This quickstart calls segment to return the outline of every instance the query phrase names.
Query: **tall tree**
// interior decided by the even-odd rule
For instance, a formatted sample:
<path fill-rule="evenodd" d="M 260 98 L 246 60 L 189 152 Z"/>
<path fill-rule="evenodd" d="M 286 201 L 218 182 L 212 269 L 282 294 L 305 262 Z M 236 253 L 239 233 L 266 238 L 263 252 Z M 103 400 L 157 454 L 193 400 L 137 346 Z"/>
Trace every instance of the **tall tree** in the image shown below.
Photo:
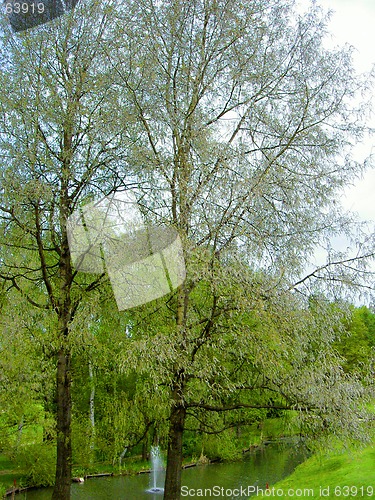
<path fill-rule="evenodd" d="M 350 146 L 363 132 L 358 110 L 350 99 L 367 85 L 353 73 L 349 49 L 326 50 L 323 43 L 328 20 L 315 3 L 305 15 L 297 16 L 293 0 L 194 0 L 187 2 L 180 0 L 138 0 L 128 2 L 126 10 L 119 10 L 116 37 L 118 41 L 117 57 L 110 61 L 128 101 L 128 111 L 137 118 L 139 134 L 136 146 L 130 152 L 134 173 L 142 182 L 138 192 L 150 220 L 172 224 L 178 230 L 183 241 L 188 274 L 185 284 L 179 288 L 174 304 L 175 322 L 162 365 L 170 392 L 170 424 L 165 496 L 169 500 L 179 498 L 181 479 L 182 441 L 191 386 L 198 375 L 188 369 L 206 345 L 210 345 L 215 328 L 218 342 L 220 318 L 228 318 L 236 307 L 253 307 L 268 292 L 246 276 L 245 267 L 230 265 L 224 274 L 220 270 L 231 255 L 256 270 L 260 268 L 272 276 L 270 287 L 283 291 L 308 282 L 300 274 L 317 245 L 349 228 L 349 219 L 342 214 L 336 201 L 339 190 L 354 178 L 363 168 L 350 158 Z M 367 246 L 363 244 L 355 257 L 330 255 L 327 265 L 309 274 L 309 280 L 327 278 L 332 283 L 353 283 L 366 274 L 361 272 L 373 253 L 370 240 Z M 241 304 L 231 302 L 222 290 L 232 282 L 246 284 L 253 306 L 240 294 Z M 201 281 L 208 281 L 207 311 L 199 315 L 193 291 Z"/>
<path fill-rule="evenodd" d="M 254 340 L 253 363 L 263 364 L 260 337 L 246 329 L 248 312 L 285 303 L 272 297 L 307 281 L 298 275 L 317 244 L 346 227 L 347 220 L 335 204 L 336 193 L 362 169 L 346 155 L 352 139 L 359 137 L 363 128 L 349 99 L 365 86 L 353 73 L 348 50 L 327 51 L 322 45 L 326 21 L 316 5 L 304 16 L 296 18 L 292 0 L 168 0 L 129 0 L 112 7 L 107 4 L 82 4 L 70 15 L 17 38 L 5 33 L 0 55 L 4 66 L 1 133 L 3 242 L 1 277 L 36 307 L 51 309 L 56 315 L 58 465 L 54 498 L 69 498 L 71 456 L 70 433 L 70 329 L 82 299 L 105 278 L 77 274 L 70 261 L 66 222 L 80 202 L 138 180 L 137 190 L 147 219 L 172 224 L 183 239 L 188 278 L 164 309 L 173 312 L 173 318 L 168 316 L 154 349 L 161 353 L 155 357 L 155 373 L 170 390 L 169 441 L 165 498 L 179 499 L 183 433 L 188 409 L 216 411 L 208 392 L 201 402 L 193 399 L 196 380 L 210 385 L 218 376 L 222 387 L 215 394 L 230 406 L 230 365 L 223 371 L 216 353 L 223 347 L 230 358 L 230 333 L 221 344 L 222 332 L 233 332 L 237 352 L 236 361 L 247 355 L 239 339 L 247 331 L 247 349 Z M 309 276 L 321 279 L 327 271 L 332 282 L 348 283 L 361 276 L 361 264 L 373 252 L 363 245 L 354 260 L 340 255 Z M 285 365 L 283 381 L 274 376 L 271 391 L 289 381 L 289 396 L 296 395 L 295 403 L 307 408 L 317 396 L 306 398 L 308 382 L 302 388 L 293 384 L 294 369 Z M 310 381 L 332 383 L 323 377 L 328 365 L 320 364 Z M 121 166 L 126 162 L 132 177 L 121 177 Z M 273 346 L 278 357 L 276 333 L 264 347 Z M 291 308 L 285 307 L 290 322 L 294 319 Z M 134 142 L 129 141 L 125 131 L 131 131 Z M 116 15 L 117 25 L 109 20 Z"/>
<path fill-rule="evenodd" d="M 0 136 L 2 201 L 1 276 L 7 286 L 19 291 L 32 306 L 54 312 L 56 319 L 53 344 L 56 363 L 57 431 L 57 457 L 56 478 L 53 499 L 64 500 L 70 498 L 71 467 L 71 347 L 69 339 L 70 328 L 75 315 L 86 295 L 100 285 L 104 276 L 83 275 L 79 277 L 72 266 L 67 233 L 67 219 L 85 197 L 109 193 L 121 183 L 117 171 L 125 157 L 124 149 L 127 141 L 123 121 L 126 117 L 118 115 L 120 97 L 116 91 L 103 59 L 104 49 L 108 50 L 111 7 L 107 2 L 83 4 L 68 15 L 33 30 L 16 35 L 4 28 L 0 47 L 3 69 L 0 79 L 2 88 Z"/>

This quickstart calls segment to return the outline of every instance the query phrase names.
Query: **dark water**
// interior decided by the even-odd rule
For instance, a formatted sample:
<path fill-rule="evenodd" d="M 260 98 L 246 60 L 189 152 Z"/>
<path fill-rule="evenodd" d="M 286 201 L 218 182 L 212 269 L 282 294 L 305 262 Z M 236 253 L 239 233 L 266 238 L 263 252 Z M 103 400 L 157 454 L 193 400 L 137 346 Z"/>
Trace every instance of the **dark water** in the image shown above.
<path fill-rule="evenodd" d="M 306 458 L 305 454 L 296 444 L 289 441 L 281 443 L 272 443 L 253 453 L 247 454 L 242 461 L 231 463 L 203 465 L 183 470 L 182 475 L 182 498 L 203 497 L 210 497 L 209 492 L 203 489 L 211 489 L 211 498 L 246 498 L 251 495 L 255 488 L 265 488 L 267 483 L 272 484 L 291 474 L 296 466 Z M 83 484 L 76 483 L 72 484 L 72 500 L 161 500 L 164 496 L 145 492 L 150 486 L 150 479 L 149 474 L 140 474 L 142 475 L 96 478 L 87 479 Z M 52 489 L 37 489 L 16 496 L 17 500 L 25 499 L 34 500 L 51 500 Z M 202 489 L 204 491 L 199 495 L 198 489 Z"/>

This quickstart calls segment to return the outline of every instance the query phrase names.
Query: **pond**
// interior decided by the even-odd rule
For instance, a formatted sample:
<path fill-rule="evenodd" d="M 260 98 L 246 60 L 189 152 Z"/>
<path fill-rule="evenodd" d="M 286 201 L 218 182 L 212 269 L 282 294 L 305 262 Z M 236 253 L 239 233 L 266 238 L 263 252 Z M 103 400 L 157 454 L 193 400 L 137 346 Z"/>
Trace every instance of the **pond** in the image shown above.
<path fill-rule="evenodd" d="M 289 440 L 276 443 L 272 443 L 244 456 L 243 460 L 237 462 L 208 464 L 182 470 L 182 498 L 199 497 L 198 489 L 211 489 L 211 497 L 226 498 L 247 498 L 256 487 L 265 489 L 267 483 L 270 485 L 291 474 L 297 465 L 306 459 L 306 455 L 302 448 Z M 162 500 L 162 494 L 156 494 L 145 492 L 150 486 L 150 474 L 141 474 L 134 476 L 122 476 L 95 478 L 88 479 L 83 483 L 73 483 L 72 488 L 72 500 Z M 46 488 L 44 489 L 32 490 L 15 496 L 19 500 L 24 499 L 33 500 L 51 500 L 52 489 Z M 241 488 L 246 494 L 239 495 L 236 490 Z"/>

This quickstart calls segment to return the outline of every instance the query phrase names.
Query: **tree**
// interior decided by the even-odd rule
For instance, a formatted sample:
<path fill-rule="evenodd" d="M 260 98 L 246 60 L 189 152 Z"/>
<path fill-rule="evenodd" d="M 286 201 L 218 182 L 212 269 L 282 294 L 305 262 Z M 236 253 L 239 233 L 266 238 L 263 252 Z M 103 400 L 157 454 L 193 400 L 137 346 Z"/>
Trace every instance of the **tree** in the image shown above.
<path fill-rule="evenodd" d="M 116 37 L 118 41 L 117 57 L 109 59 L 127 102 L 127 109 L 136 119 L 139 131 L 136 146 L 128 152 L 133 175 L 139 178 L 138 194 L 147 217 L 157 223 L 169 223 L 178 229 L 183 243 L 188 275 L 185 283 L 168 303 L 175 315 L 166 340 L 158 336 L 156 345 L 159 377 L 170 389 L 170 422 L 165 499 L 179 499 L 183 433 L 191 398 L 191 389 L 197 378 L 208 383 L 215 379 L 213 367 L 207 368 L 210 375 L 205 378 L 204 360 L 209 366 L 216 358 L 202 356 L 202 364 L 194 365 L 206 346 L 218 346 L 223 331 L 236 331 L 237 325 L 229 320 L 236 310 L 264 308 L 263 300 L 277 288 L 279 294 L 312 281 L 340 285 L 357 284 L 366 274 L 366 264 L 373 255 L 373 241 L 363 243 L 355 257 L 330 254 L 326 265 L 301 278 L 301 273 L 317 245 L 325 243 L 330 236 L 350 230 L 350 219 L 342 214 L 336 201 L 339 190 L 354 178 L 363 168 L 350 158 L 350 146 L 363 132 L 359 111 L 350 99 L 366 87 L 366 82 L 353 73 L 349 49 L 326 50 L 323 44 L 327 19 L 315 3 L 305 15 L 296 16 L 293 1 L 283 0 L 262 1 L 180 0 L 163 1 L 142 0 L 128 3 L 126 10 L 119 10 Z M 201 282 L 206 282 L 207 297 L 203 308 L 197 305 L 194 294 Z M 257 273 L 260 269 L 269 276 L 269 289 L 265 279 L 259 287 Z M 319 381 L 327 368 L 318 363 L 315 382 Z M 291 322 L 294 317 L 290 309 L 285 309 Z M 235 283 L 241 292 L 234 292 Z"/>
<path fill-rule="evenodd" d="M 366 306 L 358 308 L 352 307 L 352 313 L 348 321 L 345 322 L 345 330 L 336 345 L 339 352 L 345 358 L 344 367 L 348 372 L 353 372 L 358 371 L 365 374 L 372 365 L 373 361 L 373 354 L 374 324 L 374 316 Z"/>
<path fill-rule="evenodd" d="M 75 383 L 72 390 L 73 408 L 73 460 L 82 467 L 90 461 L 99 458 L 120 466 L 125 454 L 131 454 L 135 448 L 142 448 L 143 457 L 146 461 L 150 446 L 163 438 L 166 417 L 168 398 L 161 399 L 153 390 L 154 386 L 147 375 L 131 370 L 126 374 L 120 369 L 119 358 L 130 338 L 129 319 L 126 314 L 114 311 L 115 305 L 112 300 L 81 309 L 76 315 L 70 337 L 74 350 L 72 357 L 72 368 Z M 93 378 L 95 385 L 95 397 L 93 402 L 92 395 Z M 95 436 L 92 435 L 94 419 Z M 90 365 L 93 376 L 90 375 Z M 94 405 L 95 411 L 91 412 Z"/>
<path fill-rule="evenodd" d="M 119 185 L 118 165 L 124 160 L 127 137 L 122 123 L 125 117 L 119 114 L 118 102 L 121 98 L 116 91 L 103 60 L 111 10 L 109 2 L 82 5 L 67 15 L 41 27 L 18 35 L 13 35 L 5 28 L 2 35 L 1 52 L 3 71 L 0 78 L 2 88 L 7 90 L 2 94 L 0 135 L 2 203 L 1 276 L 7 287 L 19 291 L 31 306 L 54 313 L 55 321 L 51 334 L 56 370 L 57 467 L 53 499 L 63 500 L 70 498 L 71 464 L 71 346 L 69 336 L 75 316 L 88 293 L 96 289 L 103 281 L 104 275 L 78 275 L 72 266 L 67 233 L 67 219 L 85 197 L 109 193 Z"/>
<path fill-rule="evenodd" d="M 359 308 L 359 313 L 367 329 L 366 335 L 368 342 L 371 347 L 375 347 L 375 316 L 374 312 L 367 307 L 363 306 Z"/>
<path fill-rule="evenodd" d="M 43 351 L 48 350 L 48 337 L 44 331 L 49 319 L 47 311 L 33 310 L 19 294 L 9 293 L 1 307 L 0 330 L 0 399 L 2 411 L 1 420 L 1 447 L 11 454 L 17 454 L 24 441 L 23 436 L 26 429 L 36 424 L 43 428 L 43 434 L 47 434 L 51 431 L 49 413 L 40 407 L 44 399 L 50 395 L 53 382 L 53 371 L 50 362 L 44 358 Z"/>
<path fill-rule="evenodd" d="M 125 3 L 77 6 L 72 13 L 19 38 L 4 34 L 1 57 L 5 67 L 1 79 L 2 89 L 13 89 L 3 95 L 1 128 L 3 248 L 0 274 L 7 284 L 22 293 L 32 306 L 49 309 L 56 315 L 55 350 L 57 365 L 57 472 L 54 499 L 69 499 L 71 398 L 70 394 L 71 342 L 74 324 L 88 293 L 102 286 L 106 276 L 83 275 L 72 268 L 65 221 L 79 205 L 118 189 L 134 187 L 145 218 L 155 224 L 166 223 L 177 229 L 183 242 L 188 273 L 186 282 L 164 302 L 156 302 L 162 322 L 142 328 L 158 341 L 151 344 L 147 338 L 132 350 L 143 353 L 143 361 L 150 359 L 154 385 L 163 388 L 169 402 L 169 436 L 165 499 L 179 499 L 183 433 L 188 417 L 200 418 L 200 412 L 213 412 L 248 407 L 271 407 L 266 396 L 276 391 L 290 405 L 307 411 L 313 428 L 316 422 L 331 428 L 339 423 L 341 405 L 346 403 L 348 416 L 355 417 L 352 403 L 361 391 L 352 380 L 346 380 L 327 346 L 327 362 L 318 362 L 310 352 L 319 352 L 311 338 L 306 349 L 296 353 L 296 346 L 303 347 L 303 332 L 313 325 L 320 337 L 332 331 L 333 314 L 323 320 L 309 312 L 289 291 L 308 282 L 301 272 L 317 244 L 348 228 L 349 221 L 334 202 L 340 189 L 362 169 L 345 154 L 364 128 L 349 99 L 365 88 L 365 83 L 354 75 L 348 49 L 328 51 L 322 45 L 327 20 L 316 5 L 297 20 L 290 0 L 165 0 L 129 0 Z M 328 278 L 331 283 L 356 284 L 373 252 L 370 238 L 355 257 L 330 255 L 327 265 L 309 274 L 310 281 Z M 246 396 L 246 387 L 265 391 L 260 402 Z M 281 338 L 295 358 L 294 366 L 277 345 Z M 328 404 L 331 388 L 336 390 L 333 410 Z M 140 306 L 134 314 L 150 314 L 149 306 Z M 309 392 L 310 385 L 321 384 L 321 394 Z M 268 378 L 264 388 L 258 386 L 264 373 Z M 272 315 L 280 321 L 281 333 Z M 304 365 L 315 369 L 310 374 Z"/>

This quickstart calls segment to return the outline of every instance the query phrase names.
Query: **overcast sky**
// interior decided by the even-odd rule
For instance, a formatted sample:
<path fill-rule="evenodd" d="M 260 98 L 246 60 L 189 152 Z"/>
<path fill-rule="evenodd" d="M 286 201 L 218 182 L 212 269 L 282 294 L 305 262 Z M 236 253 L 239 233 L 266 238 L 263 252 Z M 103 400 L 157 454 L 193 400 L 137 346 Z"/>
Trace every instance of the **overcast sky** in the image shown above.
<path fill-rule="evenodd" d="M 332 39 L 329 43 L 342 45 L 348 43 L 355 47 L 354 58 L 355 67 L 360 72 L 369 72 L 375 63 L 375 0 L 317 0 L 318 4 L 327 9 L 334 11 L 331 18 L 329 29 L 332 34 Z M 375 159 L 370 170 L 365 174 L 363 179 L 357 182 L 355 187 L 348 187 L 342 200 L 344 207 L 358 213 L 363 220 L 375 220 Z M 357 160 L 362 161 L 372 153 L 375 155 L 375 138 L 367 138 L 362 144 L 355 148 L 354 153 Z M 375 127 L 375 116 L 374 111 L 368 125 Z M 299 0 L 301 4 L 308 4 L 309 0 Z M 375 97 L 373 103 L 375 111 Z"/>

